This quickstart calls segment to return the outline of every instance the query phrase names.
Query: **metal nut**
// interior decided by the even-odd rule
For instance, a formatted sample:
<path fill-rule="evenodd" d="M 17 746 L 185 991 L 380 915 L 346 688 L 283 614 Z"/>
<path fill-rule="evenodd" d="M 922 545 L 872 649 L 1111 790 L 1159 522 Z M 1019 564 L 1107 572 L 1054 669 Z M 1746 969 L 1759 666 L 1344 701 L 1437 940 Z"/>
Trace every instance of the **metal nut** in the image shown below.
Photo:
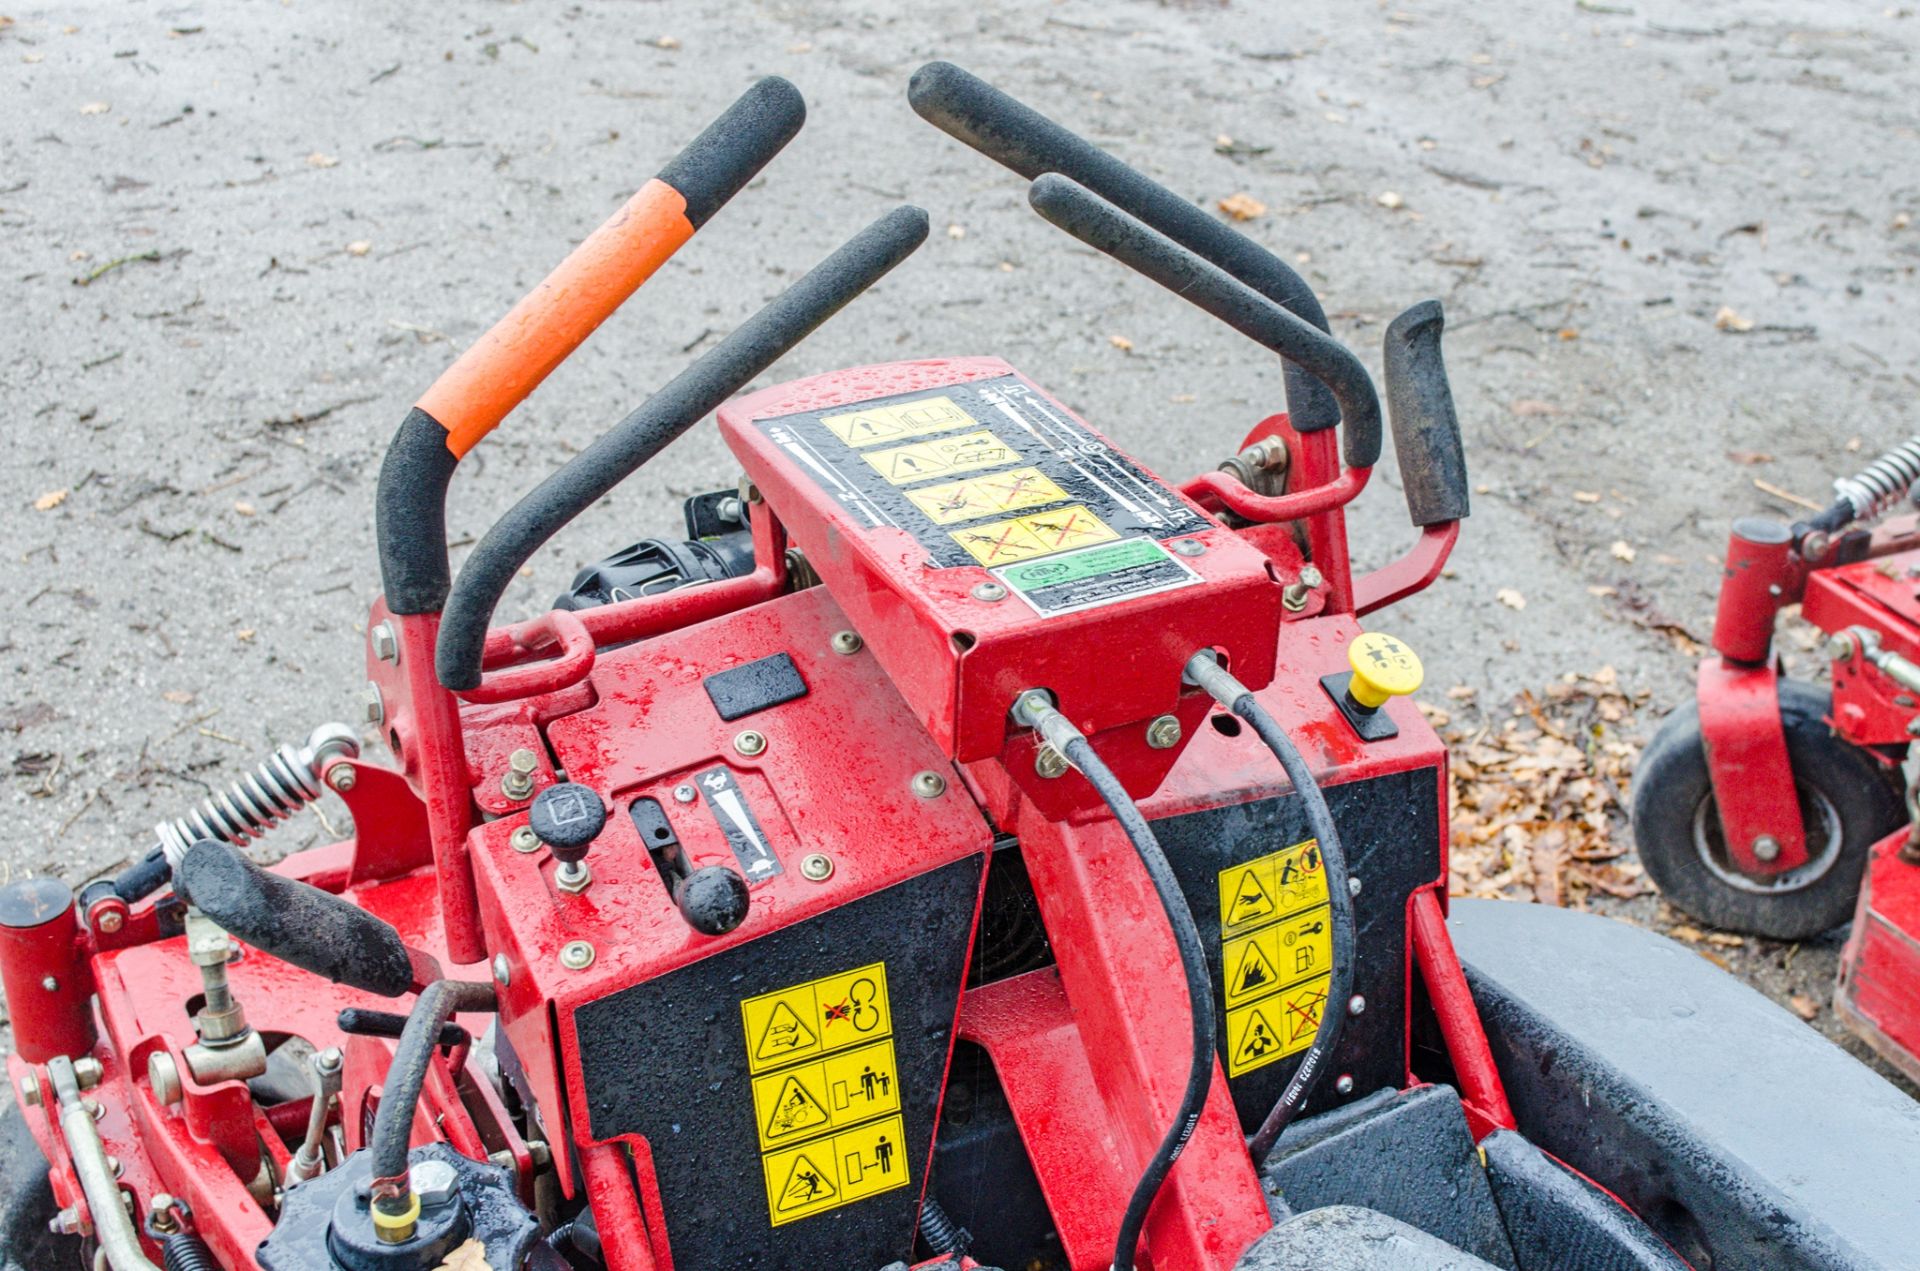
<path fill-rule="evenodd" d="M 1170 749 L 1178 744 L 1182 736 L 1182 729 L 1179 719 L 1172 714 L 1159 716 L 1150 722 L 1146 731 L 1146 741 L 1150 748 L 1159 749 Z"/>
<path fill-rule="evenodd" d="M 148 1079 L 156 1099 L 163 1105 L 170 1106 L 180 1101 L 182 1090 L 177 1066 L 171 1055 L 164 1051 L 156 1051 L 150 1056 L 148 1066 Z"/>
<path fill-rule="evenodd" d="M 1361 893 L 1363 885 L 1360 877 L 1356 875 L 1350 875 L 1348 879 L 1348 889 L 1351 896 L 1356 897 Z"/>
<path fill-rule="evenodd" d="M 533 775 L 538 766 L 538 757 L 532 750 L 523 748 L 513 751 L 509 758 L 509 771 L 501 777 L 500 786 L 503 795 L 514 801 L 524 801 L 532 794 L 534 783 Z"/>
<path fill-rule="evenodd" d="M 378 726 L 384 722 L 385 716 L 383 696 L 378 685 L 369 681 L 366 686 L 363 702 L 363 715 L 367 723 Z"/>
<path fill-rule="evenodd" d="M 915 774 L 910 783 L 913 793 L 923 799 L 938 798 L 946 792 L 947 781 L 938 773 L 928 769 Z"/>
<path fill-rule="evenodd" d="M 576 895 L 585 891 L 592 881 L 592 875 L 587 865 L 583 862 L 562 863 L 557 870 L 555 880 L 557 888 L 564 893 Z"/>
<path fill-rule="evenodd" d="M 594 946 L 589 942 L 582 940 L 574 940 L 565 944 L 560 953 L 560 962 L 566 968 L 572 970 L 584 970 L 592 964 L 596 956 Z"/>
<path fill-rule="evenodd" d="M 1824 647 L 1825 656 L 1832 661 L 1844 663 L 1852 659 L 1855 652 L 1855 642 L 1844 633 L 1834 635 L 1827 640 Z"/>
<path fill-rule="evenodd" d="M 1043 743 L 1035 754 L 1035 771 L 1041 778 L 1054 779 L 1064 775 L 1069 766 L 1064 756 L 1049 743 Z"/>
<path fill-rule="evenodd" d="M 369 629 L 369 642 L 374 655 L 379 661 L 397 663 L 399 656 L 399 651 L 396 633 L 389 622 L 383 621 Z"/>
<path fill-rule="evenodd" d="M 1351 1094 L 1356 1086 L 1352 1074 L 1340 1074 L 1335 1083 L 1335 1089 L 1337 1093 L 1343 1096 Z"/>
<path fill-rule="evenodd" d="M 341 761 L 334 764 L 326 774 L 327 784 L 336 791 L 343 793 L 353 790 L 357 782 L 357 771 L 349 762 Z"/>
<path fill-rule="evenodd" d="M 1770 862 L 1778 858 L 1782 849 L 1780 842 L 1773 836 L 1763 834 L 1755 838 L 1752 845 L 1752 850 L 1755 857 L 1764 862 Z"/>
<path fill-rule="evenodd" d="M 73 1071 L 79 1088 L 84 1090 L 93 1088 L 99 1084 L 103 1076 L 103 1069 L 98 1059 L 88 1055 L 73 1060 Z"/>
<path fill-rule="evenodd" d="M 459 1177 L 456 1170 L 450 1163 L 440 1160 L 427 1160 L 414 1165 L 409 1169 L 409 1182 L 423 1209 L 436 1209 L 457 1199 Z"/>
<path fill-rule="evenodd" d="M 123 928 L 127 912 L 115 905 L 104 907 L 94 920 L 95 928 L 103 934 L 115 934 Z"/>
<path fill-rule="evenodd" d="M 1197 538 L 1185 538 L 1174 541 L 1171 545 L 1173 551 L 1180 555 L 1188 557 L 1196 557 L 1205 553 L 1207 549 L 1206 544 Z"/>
<path fill-rule="evenodd" d="M 824 882 L 833 874 L 835 866 L 831 857 L 823 853 L 810 853 L 803 857 L 799 864 L 800 871 L 803 877 L 812 882 Z"/>
<path fill-rule="evenodd" d="M 1366 1001 L 1363 995 L 1355 994 L 1350 999 L 1348 1003 L 1348 1013 L 1352 1016 L 1358 1016 L 1364 1013 L 1366 1006 Z"/>
<path fill-rule="evenodd" d="M 754 730 L 744 730 L 735 736 L 733 743 L 735 750 L 741 755 L 750 757 L 759 755 L 767 749 L 768 740 L 764 734 Z"/>
<path fill-rule="evenodd" d="M 996 602 L 1005 598 L 1008 594 L 1008 590 L 1003 584 L 992 581 L 986 581 L 975 585 L 971 590 L 970 594 L 976 599 L 986 602 Z"/>
<path fill-rule="evenodd" d="M 523 825 L 514 829 L 510 836 L 510 845 L 516 852 L 531 853 L 539 850 L 543 845 L 538 836 L 529 825 Z"/>
<path fill-rule="evenodd" d="M 851 630 L 843 630 L 834 634 L 830 641 L 833 652 L 843 655 L 852 655 L 861 651 L 864 646 L 863 638 L 856 632 Z"/>

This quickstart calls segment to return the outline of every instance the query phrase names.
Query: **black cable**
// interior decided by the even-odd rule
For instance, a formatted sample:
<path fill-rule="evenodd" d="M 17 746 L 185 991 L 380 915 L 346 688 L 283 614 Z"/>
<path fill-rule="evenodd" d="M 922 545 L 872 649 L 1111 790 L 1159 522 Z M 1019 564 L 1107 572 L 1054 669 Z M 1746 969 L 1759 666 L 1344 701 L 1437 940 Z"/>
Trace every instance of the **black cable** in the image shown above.
<path fill-rule="evenodd" d="M 1137 853 L 1152 882 L 1173 933 L 1190 999 L 1192 1023 L 1192 1053 L 1186 1086 L 1176 1118 L 1136 1184 L 1121 1223 L 1112 1266 L 1115 1271 L 1134 1271 L 1134 1258 L 1148 1212 L 1171 1169 L 1191 1137 L 1208 1097 L 1215 1063 L 1215 1010 L 1210 973 L 1200 933 L 1173 870 L 1146 820 L 1124 788 L 1082 736 L 1065 742 L 1063 757 L 1085 777 L 1106 804 Z"/>
<path fill-rule="evenodd" d="M 1321 787 L 1292 741 L 1249 690 L 1228 704 L 1230 710 L 1248 723 L 1278 759 L 1302 802 L 1317 843 L 1328 892 L 1332 922 L 1330 983 L 1312 1043 L 1276 1103 L 1248 1143 L 1256 1170 L 1263 1164 L 1284 1129 L 1301 1108 L 1340 1040 L 1352 992 L 1356 939 L 1352 900 L 1344 851 Z"/>
<path fill-rule="evenodd" d="M 410 1132 L 429 1064 L 445 1025 L 457 1011 L 496 1011 L 497 1001 L 493 984 L 439 979 L 422 991 L 408 1017 L 383 1082 L 382 1094 L 369 1141 L 376 1204 L 380 1199 L 379 1183 L 407 1177 Z"/>

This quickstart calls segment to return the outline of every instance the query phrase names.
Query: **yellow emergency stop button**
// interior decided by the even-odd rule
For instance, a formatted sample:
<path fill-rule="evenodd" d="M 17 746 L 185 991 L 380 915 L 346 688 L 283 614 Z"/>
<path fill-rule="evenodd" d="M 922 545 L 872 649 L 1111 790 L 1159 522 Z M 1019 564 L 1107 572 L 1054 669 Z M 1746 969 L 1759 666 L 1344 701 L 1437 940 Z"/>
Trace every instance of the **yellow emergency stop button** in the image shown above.
<path fill-rule="evenodd" d="M 1385 633 L 1369 632 L 1358 637 L 1349 645 L 1348 660 L 1353 673 L 1348 690 L 1355 703 L 1367 711 L 1376 710 L 1392 697 L 1408 695 L 1418 690 L 1423 682 L 1423 669 L 1417 654 L 1402 641 Z"/>

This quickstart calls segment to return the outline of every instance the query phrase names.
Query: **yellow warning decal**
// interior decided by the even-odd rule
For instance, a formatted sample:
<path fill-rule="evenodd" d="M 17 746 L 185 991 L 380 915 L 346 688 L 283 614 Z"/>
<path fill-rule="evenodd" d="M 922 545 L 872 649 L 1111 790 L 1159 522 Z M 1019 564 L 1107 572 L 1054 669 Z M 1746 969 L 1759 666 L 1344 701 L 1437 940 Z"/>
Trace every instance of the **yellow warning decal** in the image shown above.
<path fill-rule="evenodd" d="M 949 525 L 1062 502 L 1071 497 L 1037 468 L 1027 467 L 908 491 L 906 497 L 938 525 Z"/>
<path fill-rule="evenodd" d="M 1322 908 L 1278 922 L 1223 944 L 1224 1004 L 1230 1008 L 1262 997 L 1285 985 L 1328 973 L 1331 959 L 1331 923 L 1328 909 Z"/>
<path fill-rule="evenodd" d="M 820 1060 L 758 1077 L 753 1080 L 753 1094 L 761 1148 L 770 1149 L 807 1139 L 825 1130 L 848 1126 L 881 1114 L 900 1111 L 899 1077 L 892 1040 L 884 1040 Z"/>
<path fill-rule="evenodd" d="M 1330 986 L 1330 976 L 1322 976 L 1248 1005 L 1226 1011 L 1226 1074 L 1231 1078 L 1307 1049 L 1315 1035 Z"/>
<path fill-rule="evenodd" d="M 978 430 L 899 447 L 863 453 L 862 458 L 892 485 L 901 486 L 936 477 L 946 477 L 1021 462 L 1022 456 L 988 430 Z"/>
<path fill-rule="evenodd" d="M 1219 875 L 1221 927 L 1223 937 L 1244 933 L 1267 923 L 1328 902 L 1326 883 L 1316 840 L 1311 839 L 1245 863 L 1222 870 Z"/>
<path fill-rule="evenodd" d="M 1115 540 L 1120 535 L 1083 506 L 1075 506 L 951 532 L 951 536 L 983 565 L 995 566 L 1013 563 L 1039 556 Z"/>
<path fill-rule="evenodd" d="M 821 424 L 851 447 L 859 448 L 885 441 L 906 440 L 963 427 L 978 427 L 978 421 L 955 404 L 949 397 L 943 395 L 887 406 L 863 408 L 847 413 L 822 417 Z"/>
<path fill-rule="evenodd" d="M 763 1166 L 771 1224 L 776 1227 L 906 1185 L 910 1176 L 905 1156 L 904 1119 L 896 1115 L 877 1122 L 838 1133 L 830 1137 L 764 1155 Z"/>
<path fill-rule="evenodd" d="M 744 1000 L 741 1004 L 750 1070 L 759 1073 L 892 1034 L 884 963 L 875 964 Z"/>

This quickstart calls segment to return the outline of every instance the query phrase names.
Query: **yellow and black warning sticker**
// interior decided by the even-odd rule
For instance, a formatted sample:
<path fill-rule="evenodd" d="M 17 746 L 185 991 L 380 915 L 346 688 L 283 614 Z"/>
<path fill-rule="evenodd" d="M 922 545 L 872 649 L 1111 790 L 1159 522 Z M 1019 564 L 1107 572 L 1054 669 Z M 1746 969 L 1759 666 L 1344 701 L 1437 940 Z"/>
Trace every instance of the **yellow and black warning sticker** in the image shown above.
<path fill-rule="evenodd" d="M 757 1135 L 762 1153 L 770 1220 L 774 1227 L 835 1208 L 908 1183 L 900 1075 L 892 1033 L 885 964 L 876 963 L 744 1000 L 741 1008 Z"/>
<path fill-rule="evenodd" d="M 911 490 L 905 496 L 937 525 L 949 525 L 1041 507 L 1070 500 L 1068 494 L 1036 468 L 1028 467 Z"/>
<path fill-rule="evenodd" d="M 929 479 L 994 468 L 1020 461 L 1023 456 L 990 431 L 982 429 L 888 449 L 864 452 L 861 457 L 891 485 L 902 486 Z"/>
<path fill-rule="evenodd" d="M 776 1227 L 906 1185 L 909 1173 L 905 1155 L 904 1119 L 897 1115 L 802 1145 L 766 1154 L 762 1159 L 771 1224 Z"/>
<path fill-rule="evenodd" d="M 867 407 L 852 412 L 821 417 L 821 424 L 847 445 L 858 448 L 887 441 L 902 441 L 965 427 L 979 427 L 979 421 L 955 404 L 950 397 L 942 395 L 891 405 Z"/>
<path fill-rule="evenodd" d="M 1222 947 L 1222 1004 L 1226 1011 L 1226 1068 L 1230 1078 L 1301 1051 L 1311 1043 L 1330 984 L 1331 921 L 1326 880 L 1316 840 L 1311 839 L 1223 870 L 1218 875 Z"/>
<path fill-rule="evenodd" d="M 1002 521 L 951 533 L 952 537 L 983 565 L 996 566 L 1117 539 L 1119 535 L 1084 506 L 1074 506 Z"/>

